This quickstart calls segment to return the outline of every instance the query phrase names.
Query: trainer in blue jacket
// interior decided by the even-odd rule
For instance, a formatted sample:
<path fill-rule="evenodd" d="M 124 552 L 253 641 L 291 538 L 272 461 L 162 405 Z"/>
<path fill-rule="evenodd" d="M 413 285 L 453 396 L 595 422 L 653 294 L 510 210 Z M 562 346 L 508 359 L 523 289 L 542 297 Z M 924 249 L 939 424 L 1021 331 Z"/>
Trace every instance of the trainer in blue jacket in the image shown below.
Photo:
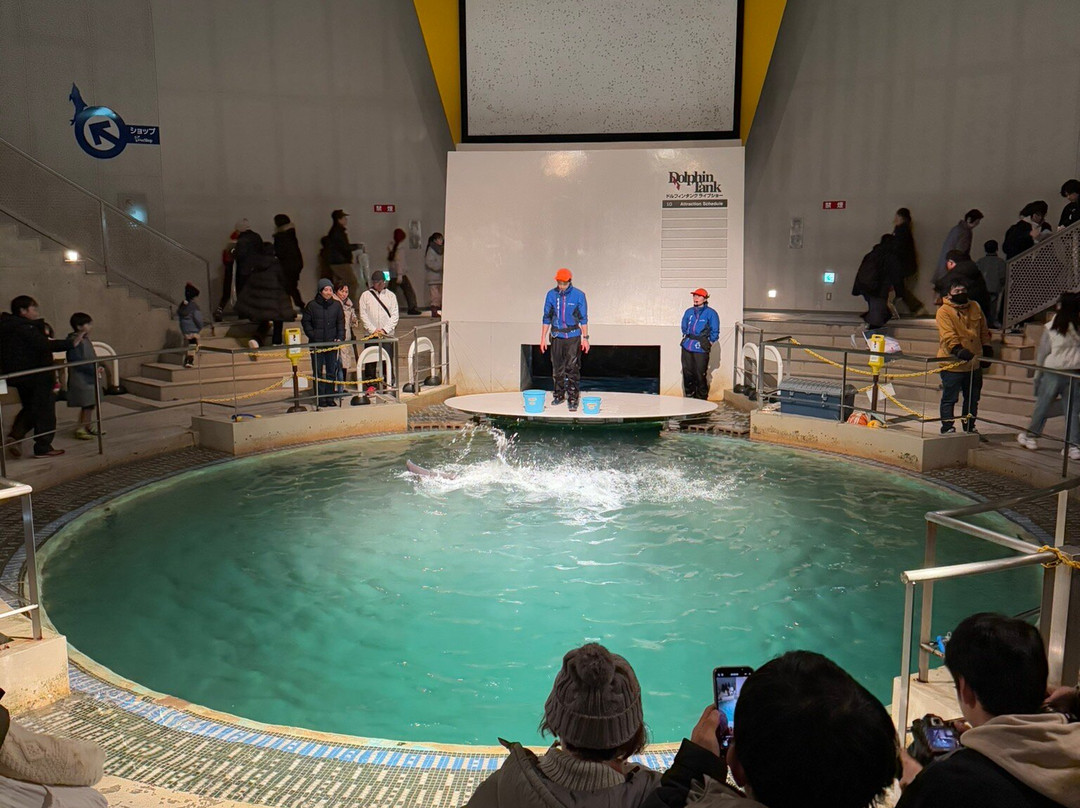
<path fill-rule="evenodd" d="M 549 333 L 551 338 L 551 355 L 553 370 L 554 393 L 552 403 L 557 405 L 566 400 L 570 411 L 576 411 L 580 395 L 579 389 L 581 353 L 589 353 L 587 302 L 585 294 L 572 285 L 572 274 L 569 269 L 560 268 L 555 275 L 556 287 L 548 291 L 545 299 L 540 349 L 542 353 L 547 349 Z"/>
<path fill-rule="evenodd" d="M 704 400 L 708 398 L 709 385 L 706 377 L 711 347 L 719 338 L 719 317 L 715 310 L 709 307 L 707 290 L 699 288 L 692 292 L 693 305 L 684 312 L 681 325 L 682 333 L 682 363 L 684 396 Z"/>

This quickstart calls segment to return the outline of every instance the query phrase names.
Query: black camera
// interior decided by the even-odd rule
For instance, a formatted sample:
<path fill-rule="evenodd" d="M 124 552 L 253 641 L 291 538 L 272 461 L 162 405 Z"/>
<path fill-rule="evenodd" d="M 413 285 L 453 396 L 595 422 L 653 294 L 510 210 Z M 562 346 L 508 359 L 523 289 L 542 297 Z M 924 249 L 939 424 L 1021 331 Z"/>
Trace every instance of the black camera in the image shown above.
<path fill-rule="evenodd" d="M 951 723 L 934 714 L 926 714 L 923 718 L 914 720 L 911 729 L 913 741 L 908 750 L 912 757 L 924 766 L 928 765 L 936 759 L 960 748 L 960 736 Z"/>

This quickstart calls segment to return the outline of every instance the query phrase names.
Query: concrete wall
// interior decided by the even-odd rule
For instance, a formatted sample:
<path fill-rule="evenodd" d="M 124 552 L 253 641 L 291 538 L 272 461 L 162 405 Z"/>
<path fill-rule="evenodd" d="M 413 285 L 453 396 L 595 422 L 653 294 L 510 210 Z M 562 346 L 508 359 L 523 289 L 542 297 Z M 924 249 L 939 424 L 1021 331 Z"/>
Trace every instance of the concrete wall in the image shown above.
<path fill-rule="evenodd" d="M 331 209 L 348 209 L 352 240 L 367 242 L 376 264 L 383 261 L 392 230 L 418 218 L 426 235 L 443 227 L 445 156 L 452 145 L 413 5 L 405 2 L 323 0 L 293 4 L 282 0 L 195 0 L 179 3 L 162 0 L 49 0 L 5 0 L 0 5 L 0 136 L 112 203 L 127 191 L 146 195 L 150 224 L 216 264 L 235 221 L 245 216 L 266 239 L 273 235 L 272 215 L 284 211 L 295 220 L 308 267 L 301 290 L 313 293 L 319 239 L 329 227 Z M 74 81 L 88 103 L 112 106 L 128 123 L 160 125 L 161 146 L 129 146 L 114 159 L 98 160 L 79 150 L 69 123 L 74 109 L 67 98 Z M 422 249 L 408 250 L 406 260 L 423 297 Z M 397 214 L 374 214 L 375 203 L 394 203 Z M 217 295 L 203 294 L 204 310 Z"/>
<path fill-rule="evenodd" d="M 1080 4 L 1069 0 L 910 0 L 901 4 L 856 0 L 807 0 L 788 4 L 747 146 L 746 306 L 753 308 L 863 311 L 862 302 L 849 294 L 860 257 L 890 228 L 896 207 L 912 209 L 924 302 L 929 296 L 929 281 L 945 234 L 969 208 L 980 208 L 987 217 L 974 234 L 977 258 L 986 239 L 1000 240 L 1024 203 L 1038 198 L 1048 201 L 1055 226 L 1063 203 L 1058 193 L 1062 181 L 1077 175 L 1080 112 L 1080 53 L 1072 43 L 1080 22 Z M 804 219 L 804 247 L 788 247 L 791 217 Z M 825 200 L 846 200 L 844 211 L 822 211 Z M 835 269 L 838 281 L 831 289 L 822 283 L 822 271 Z M 770 287 L 779 290 L 775 301 L 765 297 Z"/>

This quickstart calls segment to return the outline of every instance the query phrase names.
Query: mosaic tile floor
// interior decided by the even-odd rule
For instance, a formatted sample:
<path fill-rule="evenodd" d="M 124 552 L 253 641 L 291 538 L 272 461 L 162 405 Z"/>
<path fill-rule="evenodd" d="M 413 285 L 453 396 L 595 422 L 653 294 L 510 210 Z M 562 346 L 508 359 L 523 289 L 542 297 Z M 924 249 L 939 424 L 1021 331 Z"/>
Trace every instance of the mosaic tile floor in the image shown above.
<path fill-rule="evenodd" d="M 95 740 L 107 750 L 106 774 L 154 786 L 208 797 L 277 806 L 413 806 L 437 808 L 462 805 L 483 778 L 500 765 L 502 756 L 489 750 L 429 748 L 404 743 L 372 742 L 259 726 L 240 719 L 188 709 L 171 699 L 156 699 L 103 680 L 74 664 L 70 668 L 71 698 L 21 717 L 31 728 Z M 197 447 L 131 463 L 33 494 L 39 546 L 78 513 L 132 488 L 194 468 L 226 461 L 229 456 Z M 1015 480 L 975 469 L 953 469 L 929 473 L 924 477 L 981 499 L 1015 495 L 1023 488 Z M 22 529 L 19 509 L 9 503 L 0 508 L 0 563 L 5 584 L 13 583 L 21 562 Z M 1021 507 L 1015 517 L 1031 531 L 1045 535 L 1052 531 L 1054 508 L 1051 501 Z M 442 422 L 455 428 L 461 420 L 441 405 L 410 419 L 410 427 L 423 429 Z M 675 747 L 657 747 L 641 758 L 646 765 L 662 769 L 669 765 Z M 1068 517 L 1070 527 L 1079 524 L 1080 507 L 1072 505 Z"/>

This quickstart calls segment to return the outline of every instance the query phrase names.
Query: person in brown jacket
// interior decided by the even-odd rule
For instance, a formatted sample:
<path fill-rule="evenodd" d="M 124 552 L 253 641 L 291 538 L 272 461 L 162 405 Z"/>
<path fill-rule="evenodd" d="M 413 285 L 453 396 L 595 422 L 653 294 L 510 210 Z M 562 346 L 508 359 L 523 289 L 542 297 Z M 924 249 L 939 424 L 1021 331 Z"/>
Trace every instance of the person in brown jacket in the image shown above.
<path fill-rule="evenodd" d="M 954 407 L 962 393 L 963 399 L 961 417 L 962 427 L 965 432 L 977 434 L 975 422 L 982 385 L 980 360 L 984 353 L 984 346 L 989 346 L 990 336 L 985 317 L 978 303 L 969 299 L 967 286 L 958 279 L 951 283 L 949 291 L 936 315 L 936 322 L 939 334 L 939 356 L 955 356 L 955 366 L 941 371 L 942 393 L 940 405 L 941 434 L 955 433 Z"/>

